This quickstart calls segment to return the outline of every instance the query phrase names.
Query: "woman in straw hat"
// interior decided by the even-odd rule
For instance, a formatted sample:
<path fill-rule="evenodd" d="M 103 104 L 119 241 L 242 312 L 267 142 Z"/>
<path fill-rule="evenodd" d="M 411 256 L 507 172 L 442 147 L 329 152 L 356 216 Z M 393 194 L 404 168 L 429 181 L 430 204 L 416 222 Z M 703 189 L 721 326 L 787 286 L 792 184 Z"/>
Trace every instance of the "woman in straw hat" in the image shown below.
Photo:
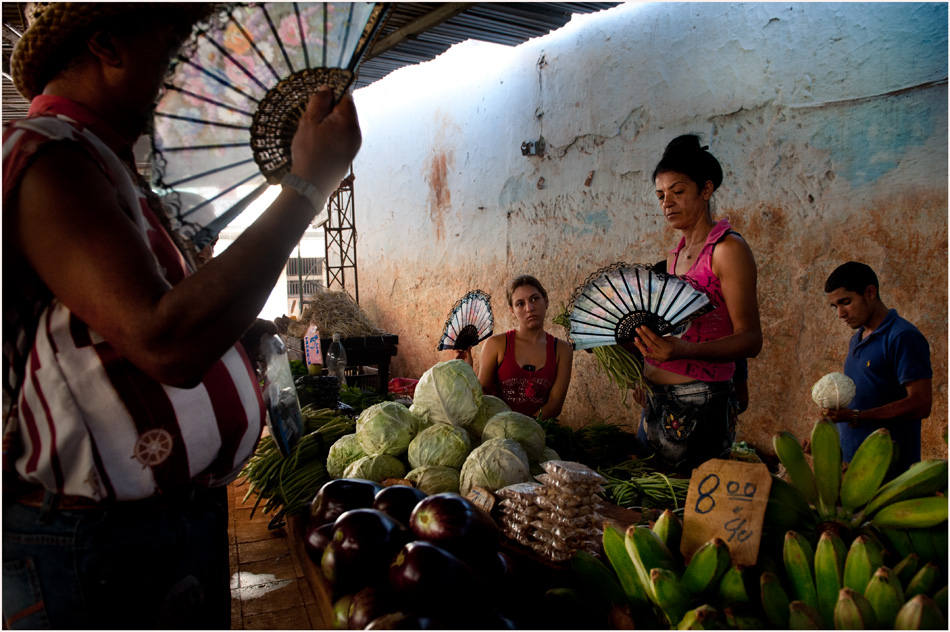
<path fill-rule="evenodd" d="M 32 101 L 28 118 L 3 128 L 3 244 L 4 282 L 4 370 L 3 615 L 6 628 L 228 628 L 227 619 L 215 618 L 211 595 L 227 593 L 227 562 L 220 564 L 223 516 L 207 490 L 230 482 L 253 452 L 264 422 L 264 408 L 251 356 L 240 341 L 253 326 L 290 253 L 326 198 L 340 182 L 362 142 L 355 109 L 348 95 L 335 104 L 326 87 L 311 97 L 293 140 L 291 177 L 268 210 L 226 251 L 195 271 L 177 249 L 158 199 L 135 170 L 132 147 L 147 125 L 170 59 L 209 5 L 179 3 L 37 3 L 28 7 L 28 27 L 10 59 L 15 86 Z"/>

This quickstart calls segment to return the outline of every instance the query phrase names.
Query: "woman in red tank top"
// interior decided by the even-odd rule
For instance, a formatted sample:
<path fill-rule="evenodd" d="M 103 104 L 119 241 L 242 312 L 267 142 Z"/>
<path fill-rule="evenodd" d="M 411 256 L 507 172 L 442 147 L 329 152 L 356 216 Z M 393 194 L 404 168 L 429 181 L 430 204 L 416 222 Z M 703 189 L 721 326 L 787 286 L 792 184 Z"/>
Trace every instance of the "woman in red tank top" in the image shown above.
<path fill-rule="evenodd" d="M 545 332 L 544 322 L 548 305 L 547 292 L 535 277 L 523 275 L 512 280 L 507 287 L 507 298 L 510 310 L 518 321 L 517 327 L 505 333 L 494 335 L 486 340 L 480 356 L 479 379 L 485 393 L 500 397 L 514 410 L 533 417 L 554 418 L 560 414 L 570 382 L 573 350 L 570 344 Z"/>

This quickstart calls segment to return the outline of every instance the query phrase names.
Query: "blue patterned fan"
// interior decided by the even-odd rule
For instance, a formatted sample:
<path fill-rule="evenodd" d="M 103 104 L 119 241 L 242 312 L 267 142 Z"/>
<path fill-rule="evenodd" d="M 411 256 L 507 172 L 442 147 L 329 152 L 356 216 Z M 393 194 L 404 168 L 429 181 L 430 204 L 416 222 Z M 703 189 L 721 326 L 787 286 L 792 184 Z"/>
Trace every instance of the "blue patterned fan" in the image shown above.
<path fill-rule="evenodd" d="M 489 295 L 481 290 L 475 290 L 470 292 L 456 302 L 446 320 L 444 330 L 437 349 L 441 351 L 446 349 L 467 350 L 492 335 L 493 319 Z"/>
<path fill-rule="evenodd" d="M 630 342 L 636 337 L 635 328 L 645 325 L 660 335 L 667 335 L 680 331 L 694 319 L 714 309 L 706 293 L 695 287 L 685 278 L 654 270 L 651 266 L 638 264 L 630 265 L 620 262 L 594 272 L 573 294 L 568 307 L 571 343 L 577 350 Z"/>
<path fill-rule="evenodd" d="M 348 90 L 359 65 L 389 11 L 389 3 L 353 2 L 271 3 L 228 4 L 206 24 L 197 29 L 174 64 L 156 108 L 153 137 L 154 165 L 153 180 L 158 193 L 179 199 L 173 223 L 181 235 L 192 240 L 199 250 L 291 169 L 290 144 L 309 98 L 322 83 L 330 86 L 338 99 Z M 327 220 L 324 213 L 314 223 Z"/>

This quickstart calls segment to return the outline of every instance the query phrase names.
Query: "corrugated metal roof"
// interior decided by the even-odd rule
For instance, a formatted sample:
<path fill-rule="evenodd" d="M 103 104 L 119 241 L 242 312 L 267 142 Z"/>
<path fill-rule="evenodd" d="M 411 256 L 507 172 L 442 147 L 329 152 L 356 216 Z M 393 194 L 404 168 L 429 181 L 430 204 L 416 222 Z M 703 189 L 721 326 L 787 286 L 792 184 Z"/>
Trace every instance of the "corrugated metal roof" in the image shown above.
<path fill-rule="evenodd" d="M 514 46 L 557 29 L 568 23 L 574 13 L 591 13 L 621 4 L 616 2 L 584 3 L 560 2 L 465 3 L 393 3 L 373 46 L 360 66 L 355 88 L 367 86 L 401 67 L 432 60 L 455 44 L 471 39 L 493 43 Z M 23 17 L 25 2 L 2 2 L 3 44 L 2 117 L 4 121 L 25 115 L 28 104 L 13 86 L 9 73 L 9 58 L 18 33 L 23 32 L 25 21 Z"/>

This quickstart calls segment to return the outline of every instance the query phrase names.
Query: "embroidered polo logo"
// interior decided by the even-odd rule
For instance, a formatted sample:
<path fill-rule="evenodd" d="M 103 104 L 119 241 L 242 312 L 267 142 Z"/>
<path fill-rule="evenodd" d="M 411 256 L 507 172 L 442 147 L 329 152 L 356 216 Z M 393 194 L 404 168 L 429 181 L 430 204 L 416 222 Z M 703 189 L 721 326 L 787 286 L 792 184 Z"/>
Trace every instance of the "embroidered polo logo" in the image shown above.
<path fill-rule="evenodd" d="M 152 429 L 140 435 L 135 445 L 134 452 L 134 458 L 144 465 L 142 467 L 152 467 L 162 463 L 169 457 L 172 451 L 173 441 L 172 435 L 167 431 L 163 429 Z"/>

